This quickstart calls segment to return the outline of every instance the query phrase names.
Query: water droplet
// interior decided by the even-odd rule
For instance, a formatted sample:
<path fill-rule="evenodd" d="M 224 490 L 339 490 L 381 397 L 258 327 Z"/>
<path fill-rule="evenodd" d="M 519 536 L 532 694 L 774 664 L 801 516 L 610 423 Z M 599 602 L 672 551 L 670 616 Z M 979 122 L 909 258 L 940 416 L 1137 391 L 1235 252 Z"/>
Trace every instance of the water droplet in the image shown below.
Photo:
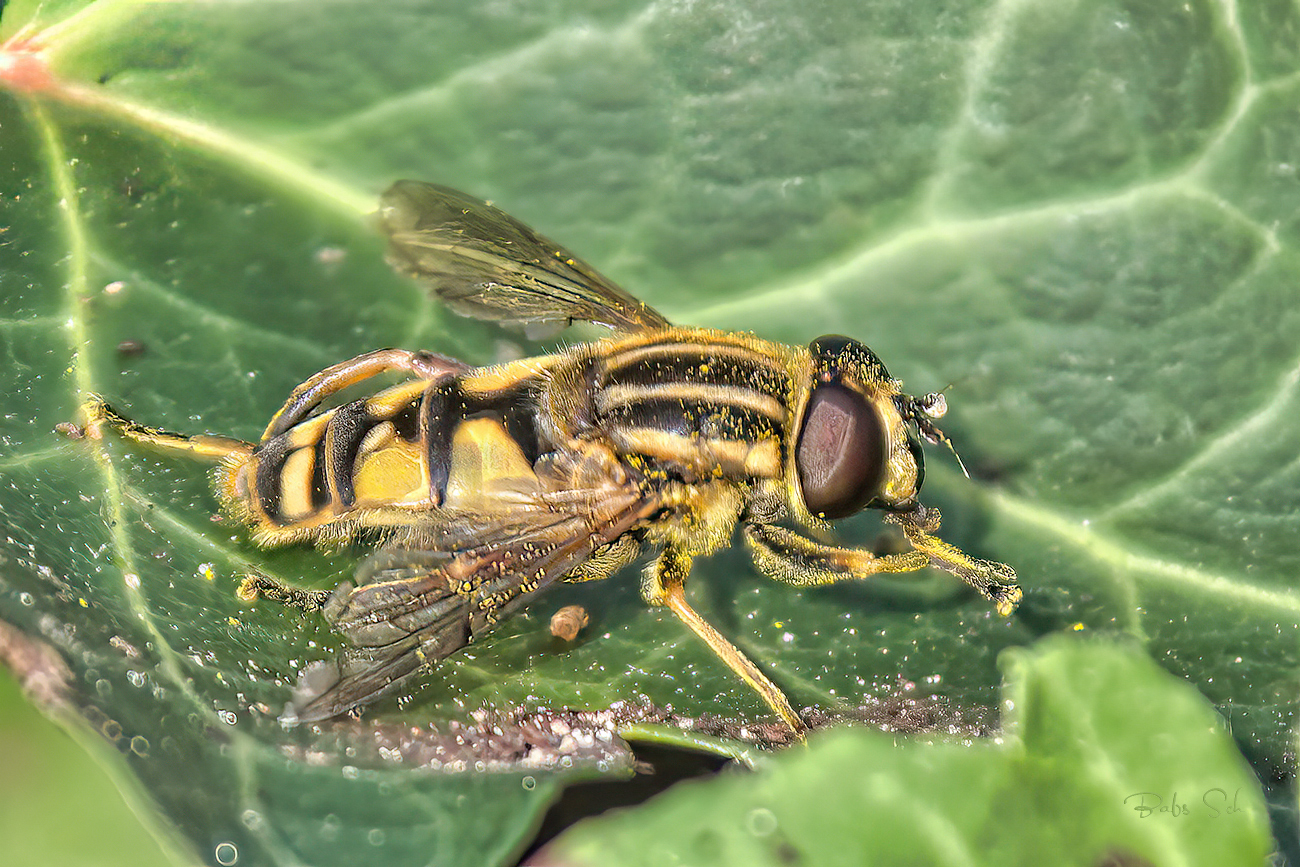
<path fill-rule="evenodd" d="M 241 820 L 246 827 L 255 831 L 262 827 L 263 823 L 263 817 L 258 811 L 251 809 L 245 809 L 241 815 Z"/>
<path fill-rule="evenodd" d="M 752 835 L 758 837 L 767 837 L 777 829 L 778 823 L 774 814 L 771 810 L 764 808 L 757 808 L 750 811 L 746 818 L 746 827 Z"/>
<path fill-rule="evenodd" d="M 222 842 L 217 845 L 214 850 L 214 856 L 217 863 L 223 867 L 229 867 L 237 863 L 239 855 L 237 846 L 230 842 Z"/>
<path fill-rule="evenodd" d="M 343 262 L 347 257 L 347 250 L 343 248 L 334 246 L 325 246 L 316 250 L 313 257 L 318 264 L 326 266 L 336 266 Z"/>
<path fill-rule="evenodd" d="M 536 788 L 536 781 L 534 777 L 530 775 L 523 777 L 521 782 L 524 789 L 530 791 Z"/>
<path fill-rule="evenodd" d="M 146 681 L 145 675 L 141 672 L 133 670 L 128 670 L 127 675 L 129 682 L 134 686 L 138 688 L 144 686 Z"/>
<path fill-rule="evenodd" d="M 149 752 L 150 745 L 148 739 L 142 736 L 138 735 L 132 738 L 130 744 L 130 748 L 133 753 L 140 757 L 147 757 Z"/>
<path fill-rule="evenodd" d="M 382 829 L 376 828 L 371 828 L 367 834 L 367 842 L 374 846 L 382 846 L 386 841 L 386 834 Z"/>
<path fill-rule="evenodd" d="M 221 721 L 227 725 L 232 726 L 236 725 L 238 721 L 237 715 L 233 712 L 228 710 L 218 710 L 218 716 Z"/>
<path fill-rule="evenodd" d="M 19 596 L 19 600 L 22 605 L 29 607 L 34 604 L 34 598 L 32 594 L 28 592 L 22 592 Z"/>
<path fill-rule="evenodd" d="M 346 765 L 341 768 L 341 772 L 345 779 L 354 780 L 359 779 L 359 774 L 358 769 L 354 766 Z"/>

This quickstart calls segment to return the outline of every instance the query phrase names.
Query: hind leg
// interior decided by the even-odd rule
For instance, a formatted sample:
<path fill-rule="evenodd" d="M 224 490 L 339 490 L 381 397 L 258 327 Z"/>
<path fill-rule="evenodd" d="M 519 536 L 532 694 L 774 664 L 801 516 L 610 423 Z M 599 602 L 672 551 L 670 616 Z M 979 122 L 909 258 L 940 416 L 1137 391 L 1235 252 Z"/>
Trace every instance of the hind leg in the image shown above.
<path fill-rule="evenodd" d="M 383 349 L 370 352 L 331 366 L 319 372 L 295 388 L 283 406 L 271 420 L 262 438 L 263 442 L 290 429 L 304 419 L 314 408 L 331 395 L 367 379 L 388 371 L 404 371 L 420 379 L 435 380 L 469 370 L 469 365 L 450 357 L 422 351 L 415 352 L 397 349 Z"/>
<path fill-rule="evenodd" d="M 108 426 L 126 439 L 162 451 L 185 453 L 197 457 L 220 460 L 250 456 L 254 450 L 254 444 L 233 438 L 208 435 L 188 436 L 145 426 L 121 416 L 98 396 L 93 396 L 82 406 L 82 413 L 85 419 L 87 435 L 94 439 L 101 439 L 103 426 Z"/>

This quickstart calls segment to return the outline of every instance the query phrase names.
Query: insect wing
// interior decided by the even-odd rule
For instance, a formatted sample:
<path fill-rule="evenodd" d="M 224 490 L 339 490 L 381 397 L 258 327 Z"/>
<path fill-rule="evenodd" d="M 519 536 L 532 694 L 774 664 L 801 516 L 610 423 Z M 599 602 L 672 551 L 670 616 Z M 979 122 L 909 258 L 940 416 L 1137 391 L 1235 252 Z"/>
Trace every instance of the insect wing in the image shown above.
<path fill-rule="evenodd" d="M 394 184 L 381 198 L 380 223 L 389 238 L 389 260 L 397 269 L 425 283 L 456 312 L 479 319 L 524 324 L 588 321 L 627 333 L 668 328 L 669 322 L 653 309 L 624 292 L 583 261 L 493 206 L 450 188 L 405 179 Z"/>
<path fill-rule="evenodd" d="M 484 516 L 473 547 L 449 550 L 396 547 L 377 551 L 359 571 L 360 586 L 343 585 L 324 609 L 325 617 L 350 641 L 339 666 L 339 679 L 318 696 L 307 696 L 297 711 L 298 721 L 307 722 L 334 717 L 399 689 L 401 681 L 422 667 L 454 652 L 586 561 L 597 549 L 619 538 L 659 509 L 658 500 L 629 484 L 613 494 L 608 487 L 581 492 L 568 491 L 564 509 L 535 509 L 524 516 Z"/>

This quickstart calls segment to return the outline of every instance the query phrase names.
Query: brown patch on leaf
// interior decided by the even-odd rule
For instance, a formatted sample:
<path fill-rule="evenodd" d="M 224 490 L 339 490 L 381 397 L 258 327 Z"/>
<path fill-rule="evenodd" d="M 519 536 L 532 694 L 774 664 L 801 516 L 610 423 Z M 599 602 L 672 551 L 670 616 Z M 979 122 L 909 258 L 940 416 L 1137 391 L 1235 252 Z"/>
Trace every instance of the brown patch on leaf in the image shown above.
<path fill-rule="evenodd" d="M 865 698 L 857 707 L 827 711 L 819 708 L 805 708 L 799 714 L 810 732 L 846 725 L 859 725 L 899 734 L 935 734 L 968 739 L 988 737 L 995 732 L 995 727 L 986 721 L 987 710 L 973 712 L 955 708 L 943 697 L 916 693 L 916 684 L 900 678 L 893 691 L 882 696 Z M 780 721 L 742 722 L 719 717 L 703 716 L 698 718 L 674 717 L 666 722 L 696 732 L 748 743 L 765 748 L 781 748 L 796 742 L 797 737 Z"/>
<path fill-rule="evenodd" d="M 61 654 L 51 645 L 27 635 L 8 623 L 0 621 L 0 662 L 11 670 L 27 696 L 36 704 L 47 709 L 60 707 L 68 703 L 68 691 L 72 678 L 72 674 Z"/>
<path fill-rule="evenodd" d="M 630 748 L 617 733 L 618 723 L 612 712 L 548 711 L 500 711 L 482 709 L 472 712 L 469 720 L 452 720 L 434 725 L 404 725 L 395 723 L 346 720 L 311 727 L 320 734 L 307 745 L 285 748 L 289 756 L 310 764 L 334 764 L 346 753 L 348 764 L 375 765 L 398 763 L 411 767 L 452 773 L 562 769 L 578 764 L 604 763 L 606 767 L 632 769 L 634 762 Z"/>
<path fill-rule="evenodd" d="M 81 426 L 71 422 L 60 422 L 54 426 L 54 430 L 69 439 L 76 440 L 83 439 L 86 435 L 86 431 Z"/>
<path fill-rule="evenodd" d="M 582 764 L 598 764 L 611 769 L 636 769 L 636 758 L 621 734 L 632 726 L 662 726 L 741 743 L 762 749 L 779 749 L 798 742 L 798 737 L 780 720 L 745 721 L 710 715 L 685 716 L 647 702 L 616 702 L 603 711 L 586 711 L 537 709 L 504 711 L 482 708 L 471 713 L 469 719 L 417 725 L 359 718 L 348 718 L 302 727 L 303 741 L 285 748 L 287 755 L 311 765 L 347 764 L 374 767 L 394 763 L 441 772 L 555 770 Z M 868 699 L 855 708 L 830 711 L 808 708 L 800 714 L 810 732 L 845 725 L 867 726 L 889 732 L 909 734 L 932 734 L 971 739 L 990 736 L 996 730 L 977 715 L 957 710 L 941 697 L 915 694 L 916 685 L 901 679 L 893 692 L 881 697 Z"/>

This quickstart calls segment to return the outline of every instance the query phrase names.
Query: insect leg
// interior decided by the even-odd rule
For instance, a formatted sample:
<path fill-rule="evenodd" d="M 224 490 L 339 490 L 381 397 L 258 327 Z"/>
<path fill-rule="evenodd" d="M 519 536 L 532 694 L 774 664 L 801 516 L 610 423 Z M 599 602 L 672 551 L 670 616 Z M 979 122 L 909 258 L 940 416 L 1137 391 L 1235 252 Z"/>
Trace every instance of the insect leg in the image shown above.
<path fill-rule="evenodd" d="M 308 612 L 320 611 L 334 594 L 334 590 L 309 590 L 285 584 L 260 574 L 252 574 L 245 577 L 237 589 L 237 597 L 243 602 L 252 602 L 260 598 L 264 598 L 279 604 L 292 606 Z"/>
<path fill-rule="evenodd" d="M 864 549 L 840 548 L 821 544 L 781 527 L 763 524 L 747 524 L 744 528 L 744 537 L 755 565 L 766 576 L 794 586 L 816 586 L 864 578 L 881 573 L 896 573 L 916 571 L 929 565 L 929 560 L 923 553 L 916 551 L 878 556 Z"/>
<path fill-rule="evenodd" d="M 388 371 L 405 371 L 418 378 L 433 380 L 470 370 L 469 365 L 450 357 L 428 352 L 393 349 L 383 349 L 370 352 L 331 366 L 319 372 L 295 388 L 281 409 L 273 416 L 261 440 L 265 441 L 288 430 L 301 421 L 327 397 L 366 379 Z"/>
<path fill-rule="evenodd" d="M 994 603 L 999 614 L 1009 616 L 1021 601 L 1023 594 L 1016 582 L 1016 573 L 1010 566 L 997 562 L 975 558 L 931 534 L 941 523 L 938 509 L 921 507 L 913 512 L 885 516 L 886 521 L 899 525 L 914 548 L 928 558 L 929 565 L 957 576 Z"/>
<path fill-rule="evenodd" d="M 1014 571 L 1002 564 L 976 559 L 929 534 L 930 523 L 917 524 L 891 517 L 887 519 L 901 525 L 914 550 L 898 554 L 877 555 L 865 549 L 843 548 L 820 544 L 781 527 L 759 524 L 745 525 L 744 536 L 756 567 L 769 577 L 796 586 L 817 586 L 849 580 L 861 580 L 877 574 L 910 572 L 932 566 L 956 575 L 996 604 L 999 614 L 1011 614 L 1021 597 Z"/>
<path fill-rule="evenodd" d="M 579 565 L 563 578 L 564 582 L 575 583 L 606 579 L 635 560 L 640 553 L 640 544 L 630 536 L 624 536 L 596 551 L 591 558 Z"/>
<path fill-rule="evenodd" d="M 102 427 L 107 426 L 115 430 L 120 435 L 134 442 L 163 451 L 182 452 L 198 457 L 225 460 L 232 457 L 246 457 L 252 454 L 255 445 L 237 439 L 209 435 L 187 436 L 145 426 L 121 416 L 99 397 L 93 396 L 82 406 L 82 414 L 85 419 L 87 433 L 91 438 L 98 439 L 102 437 Z"/>
<path fill-rule="evenodd" d="M 805 733 L 806 727 L 778 686 L 759 670 L 755 664 L 690 607 L 684 596 L 684 582 L 690 571 L 691 558 L 677 546 L 666 546 L 658 558 L 646 569 L 641 592 L 649 604 L 666 606 L 686 625 L 709 646 L 711 650 L 763 698 L 776 714 L 797 734 Z"/>

